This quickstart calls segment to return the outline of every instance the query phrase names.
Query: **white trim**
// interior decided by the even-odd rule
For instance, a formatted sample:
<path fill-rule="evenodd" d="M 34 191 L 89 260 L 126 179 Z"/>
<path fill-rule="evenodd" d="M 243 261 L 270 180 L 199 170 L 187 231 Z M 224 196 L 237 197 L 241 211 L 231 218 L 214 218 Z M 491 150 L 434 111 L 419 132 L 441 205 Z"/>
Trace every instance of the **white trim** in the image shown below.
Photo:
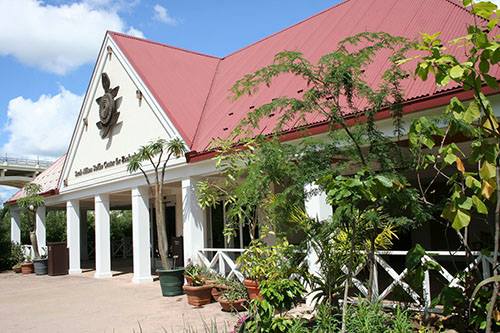
<path fill-rule="evenodd" d="M 114 173 L 99 177 L 93 177 L 65 187 L 63 181 L 69 177 L 69 173 L 72 167 L 76 153 L 84 131 L 83 119 L 89 114 L 100 80 L 100 76 L 109 58 L 107 51 L 108 46 L 112 48 L 113 52 L 113 56 L 121 65 L 132 82 L 143 94 L 144 102 L 150 105 L 154 115 L 161 124 L 167 137 L 177 137 L 182 139 L 186 147 L 189 147 L 172 122 L 148 88 L 140 78 L 121 50 L 109 34 L 106 33 L 91 80 L 83 101 L 82 106 L 68 150 L 66 158 L 58 185 L 61 193 L 72 191 L 88 187 L 90 182 L 95 182 L 96 179 L 102 178 L 101 182 L 108 182 L 119 178 L 134 177 L 125 171 L 121 170 Z M 182 163 L 186 160 L 183 157 L 180 162 L 174 160 L 172 164 Z"/>

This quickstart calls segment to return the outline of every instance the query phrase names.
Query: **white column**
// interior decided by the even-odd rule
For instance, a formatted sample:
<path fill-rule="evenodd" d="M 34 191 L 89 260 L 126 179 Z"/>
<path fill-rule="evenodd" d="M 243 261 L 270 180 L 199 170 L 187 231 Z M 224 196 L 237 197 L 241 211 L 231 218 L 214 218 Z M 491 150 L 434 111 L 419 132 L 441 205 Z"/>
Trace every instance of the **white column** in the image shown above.
<path fill-rule="evenodd" d="M 333 213 L 332 207 L 327 203 L 326 198 L 327 198 L 326 193 L 320 190 L 316 184 L 306 184 L 304 190 L 306 194 L 305 207 L 306 212 L 310 218 L 317 219 L 323 221 L 329 218 Z M 307 259 L 310 274 L 319 274 L 320 266 L 318 262 L 318 255 L 311 247 L 308 252 Z M 311 293 L 306 299 L 306 303 L 310 306 L 314 306 L 314 296 L 318 293 Z"/>
<path fill-rule="evenodd" d="M 132 281 L 135 283 L 152 282 L 151 269 L 150 248 L 151 250 L 150 235 L 149 197 L 149 189 L 146 187 L 140 187 L 132 189 L 132 219 L 133 241 L 133 265 L 134 273 Z"/>
<path fill-rule="evenodd" d="M 80 259 L 84 261 L 88 261 L 88 226 L 87 213 L 87 209 L 84 209 L 80 208 Z"/>
<path fill-rule="evenodd" d="M 46 208 L 45 206 L 41 206 L 36 209 L 36 224 L 35 228 L 38 246 L 38 248 L 40 255 L 47 254 L 46 251 L 46 226 L 45 222 L 46 216 Z"/>
<path fill-rule="evenodd" d="M 69 255 L 69 267 L 68 274 L 81 274 L 80 257 L 80 206 L 78 200 L 71 200 L 66 202 L 67 233 L 67 244 Z"/>
<path fill-rule="evenodd" d="M 186 265 L 191 259 L 195 264 L 198 260 L 197 254 L 198 250 L 205 247 L 205 240 L 206 218 L 205 211 L 199 206 L 195 191 L 196 182 L 193 178 L 190 178 L 182 180 L 182 196 L 183 220 L 184 265 Z"/>
<path fill-rule="evenodd" d="M 111 268 L 110 238 L 110 227 L 109 196 L 108 194 L 95 195 L 95 257 L 96 271 L 94 276 L 97 278 L 108 278 L 112 277 Z"/>
<path fill-rule="evenodd" d="M 12 208 L 11 210 L 10 208 L 11 222 L 11 241 L 16 243 L 19 244 L 21 243 L 21 224 L 19 210 L 14 208 Z"/>
<path fill-rule="evenodd" d="M 308 195 L 305 201 L 305 208 L 308 215 L 312 218 L 316 218 L 320 221 L 323 221 L 330 217 L 333 213 L 332 208 L 326 201 L 326 193 L 320 190 L 318 186 L 314 184 L 306 184 L 305 187 L 305 194 L 312 193 L 312 195 Z"/>

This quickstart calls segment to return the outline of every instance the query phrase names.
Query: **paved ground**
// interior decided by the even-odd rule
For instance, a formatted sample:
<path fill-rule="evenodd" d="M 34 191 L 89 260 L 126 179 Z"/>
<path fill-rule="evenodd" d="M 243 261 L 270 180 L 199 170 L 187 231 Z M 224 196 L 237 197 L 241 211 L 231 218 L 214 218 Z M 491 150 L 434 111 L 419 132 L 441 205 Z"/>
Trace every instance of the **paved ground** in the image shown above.
<path fill-rule="evenodd" d="M 188 305 L 184 296 L 168 298 L 162 297 L 158 280 L 149 284 L 136 285 L 131 283 L 131 273 L 123 273 L 110 279 L 102 280 L 93 279 L 91 270 L 80 276 L 60 276 L 56 277 L 0 273 L 0 333 L 13 332 L 73 332 L 141 332 L 145 333 L 156 332 L 191 332 L 186 329 L 191 326 L 198 332 L 205 332 L 203 325 L 215 320 L 221 328 L 225 322 L 228 327 L 238 319 L 234 316 L 220 311 L 220 304 L 214 303 L 202 308 L 194 308 Z"/>

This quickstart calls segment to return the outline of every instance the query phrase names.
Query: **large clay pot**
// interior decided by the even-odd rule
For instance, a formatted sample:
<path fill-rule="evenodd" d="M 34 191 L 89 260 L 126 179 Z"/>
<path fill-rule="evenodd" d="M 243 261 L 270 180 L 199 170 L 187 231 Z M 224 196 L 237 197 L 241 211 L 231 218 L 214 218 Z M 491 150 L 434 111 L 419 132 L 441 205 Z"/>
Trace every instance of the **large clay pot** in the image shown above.
<path fill-rule="evenodd" d="M 221 306 L 223 311 L 228 312 L 237 312 L 244 311 L 246 310 L 247 300 L 245 299 L 240 299 L 236 301 L 229 301 L 224 298 L 225 297 L 220 297 L 218 301 Z"/>
<path fill-rule="evenodd" d="M 33 262 L 34 267 L 34 271 L 36 275 L 46 275 L 48 271 L 48 259 L 34 259 Z"/>
<path fill-rule="evenodd" d="M 200 306 L 205 305 L 211 303 L 212 299 L 211 291 L 214 285 L 193 286 L 187 285 L 183 285 L 183 289 L 187 296 L 188 304 L 195 306 Z"/>
<path fill-rule="evenodd" d="M 251 300 L 255 299 L 262 300 L 263 298 L 261 294 L 260 293 L 259 285 L 257 281 L 248 279 L 244 279 L 243 283 L 247 290 L 249 297 Z"/>
<path fill-rule="evenodd" d="M 211 293 L 214 300 L 216 302 L 218 301 L 220 296 L 222 293 L 222 291 L 227 289 L 227 287 L 223 285 L 217 285 L 212 288 Z"/>
<path fill-rule="evenodd" d="M 159 275 L 160 284 L 163 296 L 175 296 L 182 295 L 183 293 L 182 287 L 184 283 L 184 268 L 179 268 L 177 269 L 168 269 L 170 270 L 162 269 L 157 269 L 156 271 Z"/>
<path fill-rule="evenodd" d="M 22 274 L 32 274 L 34 271 L 34 267 L 32 262 L 28 262 L 26 263 L 22 263 L 21 266 L 21 270 Z"/>

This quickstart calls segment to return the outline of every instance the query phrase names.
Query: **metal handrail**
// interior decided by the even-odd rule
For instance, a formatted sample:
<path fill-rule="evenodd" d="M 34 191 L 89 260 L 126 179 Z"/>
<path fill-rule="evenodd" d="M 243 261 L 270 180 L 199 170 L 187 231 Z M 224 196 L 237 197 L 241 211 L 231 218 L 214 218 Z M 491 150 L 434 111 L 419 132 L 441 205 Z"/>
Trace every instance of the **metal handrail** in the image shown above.
<path fill-rule="evenodd" d="M 0 156 L 0 164 L 9 165 L 31 166 L 44 168 L 48 167 L 53 163 L 52 161 L 36 159 L 20 158 L 11 157 L 5 156 Z"/>

